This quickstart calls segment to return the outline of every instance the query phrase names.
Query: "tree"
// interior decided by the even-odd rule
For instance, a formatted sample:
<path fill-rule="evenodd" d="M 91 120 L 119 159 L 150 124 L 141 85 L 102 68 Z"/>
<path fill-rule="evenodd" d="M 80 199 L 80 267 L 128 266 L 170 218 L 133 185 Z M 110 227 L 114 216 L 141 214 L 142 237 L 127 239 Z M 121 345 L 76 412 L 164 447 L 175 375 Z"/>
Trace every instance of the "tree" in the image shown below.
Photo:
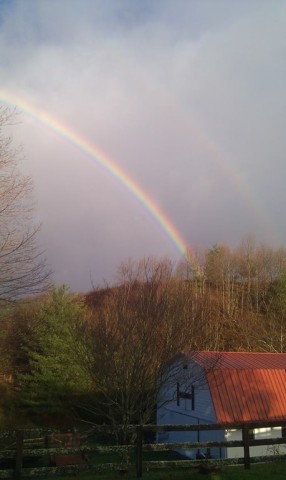
<path fill-rule="evenodd" d="M 33 320 L 33 334 L 27 335 L 25 347 L 29 363 L 29 370 L 19 376 L 21 401 L 35 412 L 46 413 L 58 411 L 73 405 L 75 396 L 84 394 L 89 388 L 91 384 L 85 373 L 81 362 L 86 360 L 84 354 L 85 348 L 77 334 L 79 326 L 83 323 L 86 312 L 83 302 L 77 295 L 69 293 L 67 287 L 63 285 L 59 288 L 53 288 L 45 297 L 38 308 L 37 321 Z"/>
<path fill-rule="evenodd" d="M 268 289 L 268 298 L 269 308 L 267 309 L 265 322 L 266 326 L 264 335 L 261 335 L 261 343 L 264 349 L 268 351 L 285 352 L 286 346 L 286 277 L 285 273 L 283 273 L 271 283 Z"/>
<path fill-rule="evenodd" d="M 175 355 L 187 347 L 191 348 L 195 324 L 195 320 L 191 306 L 191 299 L 188 283 L 173 276 L 173 267 L 171 262 L 147 258 L 137 263 L 128 262 L 120 266 L 120 281 L 117 287 L 105 291 L 98 302 L 94 302 L 94 309 L 88 325 L 84 327 L 85 342 L 90 353 L 89 361 L 84 364 L 88 374 L 92 378 L 96 395 L 85 407 L 93 416 L 94 423 L 105 421 L 112 425 L 121 424 L 124 428 L 124 442 L 127 438 L 128 426 L 135 423 L 145 423 L 151 420 L 160 390 L 167 381 L 179 372 L 166 368 Z"/>
<path fill-rule="evenodd" d="M 7 301 L 28 294 L 40 292 L 47 283 L 50 272 L 47 268 L 43 257 L 36 244 L 36 237 L 39 230 L 39 225 L 34 226 L 32 220 L 33 211 L 31 198 L 32 184 L 30 177 L 20 174 L 18 152 L 12 148 L 12 139 L 4 133 L 5 128 L 13 122 L 14 112 L 7 108 L 0 106 L 0 301 Z"/>

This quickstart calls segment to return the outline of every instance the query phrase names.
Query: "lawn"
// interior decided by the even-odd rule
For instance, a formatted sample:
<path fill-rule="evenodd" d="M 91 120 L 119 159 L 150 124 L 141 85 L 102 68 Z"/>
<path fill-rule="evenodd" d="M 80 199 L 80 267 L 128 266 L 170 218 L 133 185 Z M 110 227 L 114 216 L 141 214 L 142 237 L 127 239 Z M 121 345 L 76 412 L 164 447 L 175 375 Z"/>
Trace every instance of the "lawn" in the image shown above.
<path fill-rule="evenodd" d="M 142 480 L 202 480 L 202 478 L 213 480 L 252 480 L 256 479 L 269 480 L 285 480 L 286 476 L 286 461 L 277 461 L 272 463 L 252 465 L 250 470 L 245 470 L 243 466 L 223 467 L 221 471 L 208 474 L 203 474 L 193 469 L 163 470 L 143 471 L 143 475 Z M 94 480 L 95 476 L 99 480 L 136 480 L 136 474 L 133 470 L 124 474 L 117 472 L 108 472 L 100 474 L 85 474 L 77 475 L 75 480 Z M 67 476 L 58 476 L 58 477 L 45 477 L 45 480 L 55 480 L 55 478 L 59 480 L 71 480 L 76 477 Z"/>

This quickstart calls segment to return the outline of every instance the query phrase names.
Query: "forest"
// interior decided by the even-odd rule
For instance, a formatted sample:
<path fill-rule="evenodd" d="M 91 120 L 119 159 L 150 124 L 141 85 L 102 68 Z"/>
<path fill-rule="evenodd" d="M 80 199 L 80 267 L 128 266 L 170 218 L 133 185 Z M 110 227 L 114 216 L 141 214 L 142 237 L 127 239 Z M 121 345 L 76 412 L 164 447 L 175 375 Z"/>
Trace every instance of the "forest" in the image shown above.
<path fill-rule="evenodd" d="M 1 340 L 1 389 L 2 423 L 9 424 L 19 420 L 34 424 L 65 422 L 71 418 L 90 423 L 124 424 L 149 422 L 152 418 L 159 391 L 162 385 L 165 367 L 178 352 L 204 350 L 284 352 L 286 348 L 286 329 L 285 325 L 286 305 L 286 249 L 257 244 L 252 236 L 246 236 L 234 250 L 222 244 L 196 253 L 196 261 L 188 256 L 176 265 L 170 259 L 147 258 L 123 263 L 118 267 L 116 284 L 95 289 L 86 294 L 71 293 L 67 286 L 51 287 L 44 293 L 17 300 L 2 319 Z"/>

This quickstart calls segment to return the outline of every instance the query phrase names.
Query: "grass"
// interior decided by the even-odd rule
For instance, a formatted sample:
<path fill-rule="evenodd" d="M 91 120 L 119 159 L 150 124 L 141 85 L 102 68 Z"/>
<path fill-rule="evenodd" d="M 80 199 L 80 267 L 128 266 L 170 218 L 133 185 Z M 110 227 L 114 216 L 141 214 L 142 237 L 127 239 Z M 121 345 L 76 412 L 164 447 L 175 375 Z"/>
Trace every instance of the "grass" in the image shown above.
<path fill-rule="evenodd" d="M 277 460 L 272 462 L 260 464 L 253 464 L 249 470 L 245 470 L 243 466 L 224 466 L 218 471 L 207 474 L 203 474 L 193 467 L 161 469 L 157 469 L 150 467 L 148 471 L 143 462 L 143 473 L 142 480 L 198 480 L 204 478 L 210 480 L 252 480 L 256 479 L 269 480 L 285 480 L 286 476 L 286 460 Z M 101 473 L 90 470 L 83 470 L 71 475 L 62 474 L 55 476 L 48 475 L 39 477 L 45 480 L 94 480 L 96 476 L 97 480 L 136 480 L 135 461 L 135 457 L 132 455 L 130 467 L 127 472 L 112 471 L 106 470 Z M 107 454 L 90 453 L 89 458 L 90 467 L 106 463 L 121 463 L 121 456 L 117 453 L 108 452 Z M 143 457 L 144 461 L 147 462 L 154 460 L 158 461 L 163 460 L 178 460 L 178 455 L 174 452 L 144 452 Z M 43 465 L 49 462 L 42 463 L 43 459 L 38 460 Z M 36 466 L 34 463 L 31 467 Z M 36 459 L 32 459 L 33 463 Z M 29 467 L 28 463 L 25 467 Z"/>
<path fill-rule="evenodd" d="M 252 465 L 250 470 L 245 470 L 243 466 L 223 467 L 221 471 L 203 475 L 196 470 L 191 469 L 171 470 L 157 470 L 143 471 L 143 475 L 142 480 L 202 480 L 202 478 L 210 480 L 252 480 L 256 479 L 269 480 L 285 480 L 286 474 L 286 461 L 278 461 L 270 463 Z M 84 474 L 77 475 L 75 480 L 94 480 L 95 476 L 99 480 L 136 480 L 136 473 L 134 470 L 123 474 L 115 471 L 113 472 L 107 472 L 100 474 Z M 45 480 L 69 480 L 76 477 L 67 476 L 60 476 L 56 477 L 46 477 Z"/>

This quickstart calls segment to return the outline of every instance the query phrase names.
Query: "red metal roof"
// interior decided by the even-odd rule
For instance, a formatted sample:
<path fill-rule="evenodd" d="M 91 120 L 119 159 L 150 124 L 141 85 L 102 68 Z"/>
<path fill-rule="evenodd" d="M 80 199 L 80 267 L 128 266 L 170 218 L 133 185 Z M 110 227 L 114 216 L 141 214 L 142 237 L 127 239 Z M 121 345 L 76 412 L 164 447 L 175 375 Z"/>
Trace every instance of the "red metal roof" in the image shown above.
<path fill-rule="evenodd" d="M 286 420 L 286 373 L 284 369 L 276 370 L 264 370 L 260 369 L 250 370 L 245 370 L 225 369 L 223 370 L 214 370 L 207 373 L 207 378 L 218 423 L 245 422 L 270 420 L 274 421 L 279 420 Z"/>
<path fill-rule="evenodd" d="M 191 359 L 206 369 L 259 369 L 286 369 L 286 353 L 273 353 L 251 352 L 226 352 L 204 351 L 191 354 Z"/>
<path fill-rule="evenodd" d="M 273 421 L 286 420 L 286 354 L 241 352 L 198 352 L 191 358 L 204 368 L 218 423 L 251 422 L 269 420 Z"/>

